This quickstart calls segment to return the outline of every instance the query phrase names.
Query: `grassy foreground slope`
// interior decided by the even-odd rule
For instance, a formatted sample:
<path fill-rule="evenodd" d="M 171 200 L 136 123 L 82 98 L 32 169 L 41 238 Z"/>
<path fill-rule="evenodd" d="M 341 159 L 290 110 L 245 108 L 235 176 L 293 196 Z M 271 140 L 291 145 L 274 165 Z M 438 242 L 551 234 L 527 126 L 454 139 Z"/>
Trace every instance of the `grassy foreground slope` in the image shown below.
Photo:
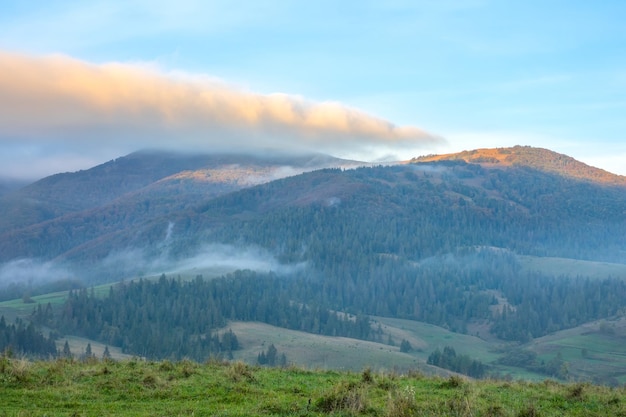
<path fill-rule="evenodd" d="M 0 392 L 2 400 L 0 414 L 10 416 L 70 415 L 75 416 L 152 416 L 156 415 L 181 416 L 191 415 L 198 416 L 314 416 L 325 415 L 348 416 L 547 416 L 593 416 L 626 415 L 625 388 L 609 388 L 585 384 L 567 385 L 549 381 L 537 383 L 490 381 L 467 381 L 457 377 L 444 378 L 426 377 L 420 374 L 406 376 L 373 373 L 367 370 L 357 373 L 252 367 L 239 362 L 232 363 L 212 362 L 201 364 L 188 361 L 177 362 L 109 361 L 78 361 L 60 360 L 34 363 L 2 356 L 0 360 Z"/>

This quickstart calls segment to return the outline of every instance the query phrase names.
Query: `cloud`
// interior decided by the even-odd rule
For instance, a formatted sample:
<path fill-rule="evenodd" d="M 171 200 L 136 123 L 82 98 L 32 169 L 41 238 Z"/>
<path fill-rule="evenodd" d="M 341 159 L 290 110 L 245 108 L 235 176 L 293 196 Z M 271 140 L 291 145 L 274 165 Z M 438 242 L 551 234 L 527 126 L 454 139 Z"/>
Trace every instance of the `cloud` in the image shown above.
<path fill-rule="evenodd" d="M 414 127 L 394 125 L 390 122 L 335 102 L 315 102 L 287 94 L 259 94 L 243 90 L 208 76 L 162 71 L 150 65 L 113 63 L 96 65 L 61 55 L 34 57 L 0 51 L 0 141 L 3 145 L 28 144 L 42 147 L 92 150 L 96 148 L 153 148 L 237 150 L 263 148 L 274 148 L 296 150 L 313 150 L 332 153 L 367 151 L 374 149 L 416 149 L 443 142 L 441 138 Z"/>
<path fill-rule="evenodd" d="M 195 256 L 172 263 L 169 267 L 170 269 L 168 273 L 185 272 L 196 270 L 219 270 L 229 272 L 246 269 L 261 272 L 274 272 L 280 274 L 288 274 L 308 268 L 307 262 L 302 262 L 294 264 L 281 264 L 273 255 L 263 248 L 251 246 L 243 247 L 239 247 L 223 244 L 207 244 L 201 248 Z"/>
<path fill-rule="evenodd" d="M 130 277 L 139 275 L 148 276 L 163 274 L 206 274 L 218 276 L 240 270 L 248 269 L 259 272 L 272 272 L 285 275 L 304 270 L 308 267 L 308 263 L 304 262 L 289 264 L 284 264 L 280 262 L 268 251 L 260 247 L 252 246 L 236 246 L 224 244 L 213 243 L 204 245 L 189 257 L 178 259 L 170 257 L 166 247 L 156 255 L 148 249 L 130 248 L 110 253 L 102 262 L 91 267 L 92 275 L 94 270 L 112 276 L 126 276 Z M 162 243 L 167 243 L 168 238 Z"/>
<path fill-rule="evenodd" d="M 28 284 L 37 285 L 69 278 L 74 278 L 73 274 L 67 270 L 52 262 L 46 262 L 28 258 L 29 259 L 18 259 L 0 265 L 0 288 L 13 283 L 18 284 Z"/>

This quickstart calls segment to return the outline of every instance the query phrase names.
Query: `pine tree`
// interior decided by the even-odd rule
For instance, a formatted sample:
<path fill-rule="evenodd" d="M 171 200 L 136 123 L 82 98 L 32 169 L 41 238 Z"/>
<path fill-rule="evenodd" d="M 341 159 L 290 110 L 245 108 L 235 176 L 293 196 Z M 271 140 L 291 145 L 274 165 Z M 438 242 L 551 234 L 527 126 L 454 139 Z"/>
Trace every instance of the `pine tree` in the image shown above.
<path fill-rule="evenodd" d="M 104 359 L 111 359 L 111 354 L 110 354 L 108 346 L 105 346 L 105 348 L 102 357 Z"/>
<path fill-rule="evenodd" d="M 90 343 L 88 343 L 85 350 L 85 358 L 89 359 L 89 358 L 93 357 L 93 355 L 92 348 Z"/>
<path fill-rule="evenodd" d="M 277 350 L 276 348 L 272 343 L 268 348 L 266 353 L 267 363 L 270 366 L 275 366 L 277 361 Z"/>
<path fill-rule="evenodd" d="M 68 341 L 66 339 L 63 349 L 63 357 L 67 358 L 71 358 L 72 356 Z"/>
<path fill-rule="evenodd" d="M 412 349 L 410 342 L 409 342 L 405 339 L 403 339 L 400 345 L 400 351 L 406 353 L 411 351 Z"/>

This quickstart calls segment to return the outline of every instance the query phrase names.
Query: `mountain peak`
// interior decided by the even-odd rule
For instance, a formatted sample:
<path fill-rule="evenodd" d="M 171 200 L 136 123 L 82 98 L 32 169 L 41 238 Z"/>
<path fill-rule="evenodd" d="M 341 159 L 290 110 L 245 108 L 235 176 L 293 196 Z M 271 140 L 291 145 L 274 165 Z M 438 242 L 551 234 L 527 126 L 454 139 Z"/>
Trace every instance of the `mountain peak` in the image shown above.
<path fill-rule="evenodd" d="M 617 175 L 596 167 L 592 167 L 569 156 L 552 151 L 548 149 L 520 145 L 512 147 L 502 148 L 485 148 L 448 154 L 436 155 L 428 155 L 414 158 L 409 162 L 414 163 L 432 162 L 448 160 L 462 160 L 469 163 L 476 163 L 487 166 L 525 166 L 547 172 L 555 173 L 565 177 L 611 185 L 626 186 L 626 176 Z"/>

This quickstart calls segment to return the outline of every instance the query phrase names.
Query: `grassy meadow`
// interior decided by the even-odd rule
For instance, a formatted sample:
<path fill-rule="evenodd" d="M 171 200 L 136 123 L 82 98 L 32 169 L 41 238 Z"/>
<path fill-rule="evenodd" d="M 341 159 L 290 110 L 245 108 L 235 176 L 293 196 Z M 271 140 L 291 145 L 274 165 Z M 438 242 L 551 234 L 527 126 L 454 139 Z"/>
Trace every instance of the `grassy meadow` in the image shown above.
<path fill-rule="evenodd" d="M 468 334 L 455 333 L 434 325 L 408 320 L 372 316 L 372 327 L 383 329 L 381 339 L 377 342 L 338 337 L 332 337 L 281 328 L 258 322 L 230 322 L 224 330 L 231 329 L 239 339 L 240 349 L 233 352 L 233 360 L 256 365 L 258 355 L 272 344 L 287 357 L 288 363 L 309 369 L 328 369 L 357 372 L 369 367 L 375 372 L 418 372 L 446 377 L 450 372 L 426 364 L 428 356 L 435 350 L 450 346 L 458 353 L 480 361 L 489 367 L 488 372 L 491 376 L 512 380 L 542 381 L 549 377 L 520 367 L 507 366 L 497 362 L 511 348 L 521 348 L 536 353 L 538 360 L 547 363 L 558 354 L 566 361 L 569 371 L 568 381 L 587 381 L 615 386 L 626 384 L 626 352 L 623 347 L 626 339 L 626 318 L 615 318 L 593 322 L 535 339 L 523 345 L 503 342 L 488 333 L 488 329 L 479 329 L 468 326 Z M 575 270 L 589 276 L 594 272 L 597 276 L 619 276 L 626 271 L 623 265 L 552 258 L 525 257 L 519 257 L 524 268 L 550 270 L 556 275 L 571 276 Z M 10 324 L 17 318 L 27 319 L 38 304 L 45 306 L 48 302 L 54 307 L 60 306 L 67 297 L 67 292 L 57 292 L 32 297 L 32 302 L 27 303 L 22 299 L 0 302 L 0 312 Z M 95 356 L 101 358 L 106 345 L 96 341 L 71 335 L 64 335 L 56 341 L 60 351 L 66 340 L 74 357 L 81 357 L 89 343 Z M 212 278 L 224 271 L 205 269 L 199 270 L 181 271 L 181 279 L 188 280 L 199 274 Z M 114 360 L 128 360 L 132 357 L 114 346 L 107 346 Z M 104 284 L 88 290 L 104 297 L 112 284 Z M 399 347 L 402 340 L 408 341 L 412 348 L 409 352 L 401 352 Z M 145 279 L 159 279 L 157 274 Z"/>
<path fill-rule="evenodd" d="M 566 258 L 529 256 L 517 255 L 522 268 L 527 271 L 538 271 L 555 276 L 572 277 L 586 277 L 594 279 L 604 279 L 608 277 L 626 279 L 626 264 L 622 264 L 572 259 Z"/>
<path fill-rule="evenodd" d="M 360 372 L 309 370 L 295 367 L 281 368 L 264 368 L 237 362 L 209 362 L 202 364 L 189 361 L 171 362 L 149 362 L 135 359 L 120 361 L 90 359 L 83 361 L 61 359 L 44 362 L 31 362 L 21 359 L 2 357 L 0 361 L 0 390 L 2 401 L 0 415 L 7 416 L 317 416 L 325 415 L 346 416 L 558 416 L 593 416 L 626 415 L 626 391 L 622 388 L 612 388 L 583 384 L 563 384 L 551 381 L 539 382 L 469 381 L 459 377 L 428 377 L 416 372 L 402 375 L 391 372 L 379 373 L 366 369 Z"/>

